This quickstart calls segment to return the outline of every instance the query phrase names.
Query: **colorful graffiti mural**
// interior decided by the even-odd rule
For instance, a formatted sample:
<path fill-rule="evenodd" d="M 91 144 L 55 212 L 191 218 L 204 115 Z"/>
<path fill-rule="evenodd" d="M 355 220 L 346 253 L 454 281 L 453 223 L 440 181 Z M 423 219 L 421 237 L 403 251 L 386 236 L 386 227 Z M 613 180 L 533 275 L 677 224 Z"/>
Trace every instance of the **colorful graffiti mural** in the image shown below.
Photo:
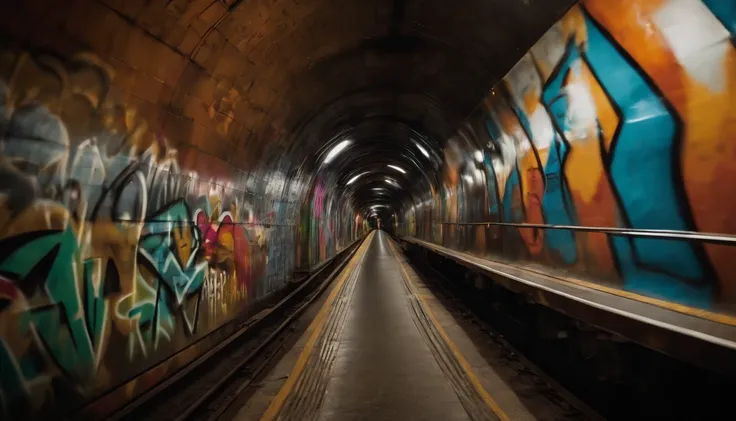
<path fill-rule="evenodd" d="M 296 217 L 290 210 L 299 208 L 277 196 L 254 198 L 232 174 L 238 173 L 229 164 L 213 160 L 201 152 L 173 147 L 169 139 L 134 108 L 117 99 L 112 85 L 114 70 L 95 56 L 84 54 L 63 58 L 24 51 L 7 51 L 1 55 L 0 94 L 0 334 L 0 419 L 16 419 L 72 409 L 124 383 L 123 400 L 137 394 L 188 361 L 170 362 L 167 358 L 191 345 L 243 312 L 250 304 L 285 286 L 294 273 Z M 336 248 L 331 233 L 320 233 L 320 252 L 312 258 L 320 262 L 334 255 Z M 317 225 L 331 231 L 330 214 L 316 212 Z M 144 381 L 129 383 L 144 372 Z"/>
<path fill-rule="evenodd" d="M 317 175 L 310 197 L 311 201 L 303 206 L 301 213 L 302 217 L 298 235 L 299 241 L 297 248 L 297 255 L 301 266 L 305 268 L 312 268 L 346 247 L 369 231 L 367 223 L 361 215 L 356 212 L 350 197 L 343 195 L 337 195 L 338 190 L 336 174 L 323 173 Z"/>
<path fill-rule="evenodd" d="M 441 203 L 412 205 L 403 217 L 409 227 L 440 219 L 444 227 L 441 237 L 410 229 L 411 233 L 451 247 L 465 247 L 476 253 L 511 261 L 530 261 L 577 273 L 585 279 L 611 284 L 634 292 L 697 306 L 735 311 L 736 285 L 728 274 L 733 273 L 734 249 L 728 246 L 681 239 L 648 238 L 535 227 L 541 225 L 601 227 L 736 234 L 736 225 L 730 216 L 736 205 L 726 192 L 736 176 L 734 170 L 736 127 L 736 50 L 734 40 L 736 9 L 731 2 L 691 0 L 621 1 L 584 0 L 551 28 L 488 96 L 448 144 L 446 154 L 459 155 L 458 159 L 446 159 L 443 190 L 432 195 Z M 478 227 L 447 224 L 481 221 L 536 225 Z M 466 211 L 456 202 L 465 201 Z"/>

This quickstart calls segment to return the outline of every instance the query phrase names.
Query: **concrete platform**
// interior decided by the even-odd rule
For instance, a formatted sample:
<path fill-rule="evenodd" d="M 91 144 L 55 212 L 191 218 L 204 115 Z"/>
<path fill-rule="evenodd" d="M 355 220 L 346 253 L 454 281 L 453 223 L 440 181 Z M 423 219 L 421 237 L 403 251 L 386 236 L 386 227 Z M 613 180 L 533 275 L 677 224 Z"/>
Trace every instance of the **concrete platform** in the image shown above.
<path fill-rule="evenodd" d="M 262 385 L 262 389 L 242 407 L 235 419 L 239 421 L 276 419 L 285 420 L 539 420 L 482 356 L 480 350 L 407 265 L 399 249 L 388 235 L 379 231 L 367 238 L 339 278 L 319 313 L 294 348 L 278 364 Z"/>
<path fill-rule="evenodd" d="M 731 316 L 688 307 L 568 277 L 562 277 L 521 266 L 491 260 L 461 252 L 411 237 L 402 237 L 401 241 L 407 245 L 421 248 L 429 252 L 451 260 L 471 270 L 484 275 L 510 290 L 521 293 L 539 303 L 604 329 L 621 335 L 650 348 L 714 371 L 736 375 L 736 319 Z"/>

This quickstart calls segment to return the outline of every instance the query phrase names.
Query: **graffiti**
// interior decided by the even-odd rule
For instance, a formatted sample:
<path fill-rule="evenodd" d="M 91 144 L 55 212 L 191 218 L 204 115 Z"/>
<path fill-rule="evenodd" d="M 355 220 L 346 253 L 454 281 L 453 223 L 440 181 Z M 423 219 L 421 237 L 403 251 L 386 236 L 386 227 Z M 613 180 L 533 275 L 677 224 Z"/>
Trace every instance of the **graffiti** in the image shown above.
<path fill-rule="evenodd" d="M 297 234 L 296 255 L 302 270 L 313 268 L 346 247 L 366 233 L 369 229 L 367 221 L 356 211 L 351 198 L 347 195 L 338 195 L 339 188 L 335 174 L 328 174 L 317 174 L 308 197 L 310 200 L 302 206 L 300 213 L 301 221 L 299 225 Z"/>
<path fill-rule="evenodd" d="M 194 220 L 202 235 L 204 256 L 209 265 L 233 279 L 238 280 L 232 286 L 232 295 L 235 300 L 247 299 L 249 291 L 251 278 L 251 253 L 247 230 L 240 220 L 237 204 L 233 204 L 231 211 L 223 212 L 218 198 L 207 199 L 203 198 L 200 201 L 200 208 L 194 216 Z"/>
<path fill-rule="evenodd" d="M 736 153 L 733 143 L 735 110 L 725 104 L 736 96 L 736 51 L 733 40 L 736 10 L 727 2 L 693 0 L 648 2 L 625 0 L 613 7 L 602 0 L 584 0 L 548 31 L 485 100 L 451 140 L 472 155 L 475 149 L 481 151 L 481 160 L 466 159 L 459 163 L 445 162 L 461 175 L 444 181 L 437 205 L 413 206 L 403 218 L 413 227 L 421 220 L 467 222 L 480 210 L 487 220 L 495 222 L 736 233 L 736 226 L 727 216 L 736 209 L 736 202 L 725 198 L 723 190 L 736 178 L 732 163 Z M 733 250 L 724 246 L 672 239 L 631 237 L 557 229 L 536 229 L 520 227 L 488 227 L 485 253 L 506 260 L 532 260 L 639 293 L 701 307 L 730 307 L 736 299 L 736 285 L 730 281 L 733 265 Z M 467 210 L 456 217 L 447 214 L 448 200 L 458 189 L 458 180 L 471 176 L 477 167 L 485 177 L 486 201 L 466 203 Z M 443 237 L 430 239 L 454 248 L 462 230 L 445 230 Z"/>
<path fill-rule="evenodd" d="M 75 408 L 107 392 L 116 391 L 122 403 L 188 362 L 170 357 L 183 349 L 207 350 L 200 339 L 244 313 L 248 306 L 291 280 L 296 262 L 295 232 L 297 206 L 279 196 L 257 196 L 247 191 L 245 178 L 229 177 L 237 172 L 230 165 L 192 149 L 173 147 L 190 139 L 170 139 L 135 107 L 127 104 L 113 86 L 115 69 L 89 53 L 64 58 L 24 51 L 9 51 L 0 56 L 0 316 L 0 419 L 16 419 Z M 321 207 L 305 227 L 318 227 L 318 253 L 311 255 L 315 263 L 323 261 L 336 253 L 331 207 L 335 204 L 321 196 L 317 203 Z M 346 233 L 356 239 L 360 232 Z"/>
<path fill-rule="evenodd" d="M 199 304 L 199 295 L 204 282 L 206 262 L 202 261 L 200 251 L 202 240 L 200 230 L 191 223 L 192 215 L 185 203 L 180 200 L 168 206 L 154 216 L 152 222 L 146 222 L 140 241 L 139 256 L 140 272 L 137 277 L 135 294 L 128 297 L 121 302 L 121 306 L 128 309 L 124 316 L 136 321 L 136 333 L 130 336 L 130 350 L 140 348 L 145 357 L 146 352 L 143 343 L 152 343 L 155 349 L 162 338 L 170 342 L 176 325 L 175 312 L 180 312 L 186 335 L 195 333 Z M 134 304 L 128 305 L 132 297 Z"/>
<path fill-rule="evenodd" d="M 227 298 L 226 287 L 228 283 L 227 272 L 211 268 L 207 271 L 203 293 L 203 300 L 207 303 L 207 307 L 210 313 L 210 317 L 215 320 L 222 315 L 226 315 L 230 312 L 228 306 L 231 301 Z"/>
<path fill-rule="evenodd" d="M 332 233 L 332 226 L 333 222 L 332 211 L 332 197 L 328 192 L 325 182 L 320 180 L 314 189 L 314 193 L 312 201 L 312 217 L 315 222 L 311 224 L 312 229 L 310 236 L 312 242 L 310 248 L 310 265 L 315 266 L 319 261 L 324 261 L 327 256 L 334 252 L 334 239 Z"/>

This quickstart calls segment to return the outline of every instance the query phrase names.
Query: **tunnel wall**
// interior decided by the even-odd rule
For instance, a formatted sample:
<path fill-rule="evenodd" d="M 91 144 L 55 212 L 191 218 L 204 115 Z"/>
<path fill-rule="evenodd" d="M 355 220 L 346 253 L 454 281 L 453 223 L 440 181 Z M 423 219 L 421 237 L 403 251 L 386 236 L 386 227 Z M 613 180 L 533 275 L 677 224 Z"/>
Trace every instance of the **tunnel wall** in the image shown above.
<path fill-rule="evenodd" d="M 734 187 L 736 180 L 736 42 L 736 3 L 725 1 L 676 0 L 664 1 L 633 0 L 584 0 L 554 25 L 484 99 L 446 144 L 442 187 L 420 202 L 406 205 L 401 226 L 403 233 L 462 251 L 608 287 L 715 311 L 736 312 L 736 252 L 732 246 L 693 239 L 643 237 L 596 232 L 600 228 L 677 231 L 676 235 L 696 233 L 736 234 Z M 594 230 L 550 229 L 550 225 L 588 227 Z M 492 225 L 464 225 L 489 221 Z"/>
<path fill-rule="evenodd" d="M 365 223 L 355 217 L 349 202 L 336 207 L 323 196 L 313 196 L 302 180 L 291 179 L 277 166 L 247 172 L 244 161 L 223 158 L 218 148 L 238 140 L 234 123 L 203 102 L 200 117 L 193 118 L 171 104 L 176 100 L 151 91 L 172 93 L 178 80 L 154 77 L 148 72 L 168 72 L 163 61 L 153 67 L 91 52 L 81 44 L 65 44 L 63 48 L 36 48 L 19 33 L 4 34 L 0 54 L 0 125 L 2 129 L 0 167 L 0 404 L 3 419 L 55 416 L 89 403 L 102 415 L 154 385 L 226 337 L 233 327 L 227 323 L 248 311 L 272 292 L 284 289 L 298 265 L 299 233 L 306 227 L 329 226 L 330 230 L 308 232 L 307 243 L 318 245 L 306 269 L 327 260 L 364 233 Z M 300 211 L 306 202 L 313 208 L 302 221 Z M 163 60 L 151 43 L 150 60 Z M 196 124 L 201 116 L 207 127 Z M 63 32 L 52 34 L 62 40 Z"/>
<path fill-rule="evenodd" d="M 335 175 L 322 173 L 316 177 L 309 201 L 303 205 L 301 213 L 302 219 L 299 225 L 297 255 L 297 260 L 301 268 L 314 268 L 361 236 L 370 231 L 366 220 L 356 212 L 350 198 L 339 191 Z"/>

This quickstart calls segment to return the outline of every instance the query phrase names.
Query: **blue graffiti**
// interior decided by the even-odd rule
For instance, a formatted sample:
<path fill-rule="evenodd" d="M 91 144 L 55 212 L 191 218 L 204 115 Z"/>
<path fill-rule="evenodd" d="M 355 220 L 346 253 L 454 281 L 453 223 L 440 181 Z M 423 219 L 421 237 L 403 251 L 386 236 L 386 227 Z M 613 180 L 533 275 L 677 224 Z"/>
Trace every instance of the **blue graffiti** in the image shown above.
<path fill-rule="evenodd" d="M 703 2 L 711 11 L 723 24 L 730 33 L 732 37 L 736 34 L 736 2 L 731 0 L 703 0 Z"/>
<path fill-rule="evenodd" d="M 497 221 L 501 222 L 503 218 L 501 214 L 501 208 L 499 192 L 499 188 L 496 177 L 496 169 L 493 163 L 493 157 L 491 153 L 484 153 L 484 165 L 486 170 L 489 204 L 489 213 L 492 221 Z M 499 145 L 493 140 L 499 135 L 497 126 L 490 120 L 490 115 L 485 120 L 485 126 L 495 153 L 500 155 Z"/>
<path fill-rule="evenodd" d="M 577 223 L 572 210 L 573 202 L 564 174 L 564 161 L 569 149 L 567 145 L 560 141 L 558 134 L 550 146 L 548 158 L 544 170 L 546 182 L 544 195 L 542 203 L 542 207 L 546 223 L 554 225 L 576 225 Z M 545 242 L 549 250 L 555 252 L 554 255 L 567 264 L 574 264 L 577 260 L 577 249 L 574 235 L 572 231 L 564 230 L 548 230 L 545 234 Z"/>
<path fill-rule="evenodd" d="M 484 160 L 484 163 L 486 174 L 488 193 L 488 208 L 490 217 L 492 221 L 500 222 L 502 220 L 501 215 L 501 210 L 499 202 L 498 189 L 496 178 L 496 171 L 491 157 L 486 152 Z"/>
<path fill-rule="evenodd" d="M 552 77 L 543 88 L 542 100 L 556 124 L 554 138 L 550 146 L 547 162 L 544 168 L 546 183 L 543 207 L 546 222 L 555 225 L 576 225 L 577 221 L 572 210 L 573 202 L 565 177 L 564 166 L 565 160 L 570 147 L 565 143 L 561 133 L 568 129 L 566 116 L 569 103 L 563 93 L 564 87 L 564 79 L 571 66 L 580 57 L 576 50 L 568 50 L 568 55 L 559 64 Z M 563 262 L 571 264 L 577 260 L 577 251 L 573 232 L 565 230 L 548 230 L 545 235 L 545 241 L 548 247 L 556 252 Z M 524 114 L 519 113 L 522 123 L 529 131 L 530 124 Z"/>
<path fill-rule="evenodd" d="M 129 311 L 129 318 L 139 318 L 139 324 L 147 340 L 156 343 L 160 333 L 169 336 L 175 325 L 175 311 L 180 308 L 187 332 L 191 334 L 195 331 L 198 312 L 198 306 L 188 310 L 184 305 L 187 300 L 198 296 L 204 284 L 206 263 L 199 260 L 202 241 L 198 227 L 191 222 L 193 218 L 189 209 L 183 200 L 177 200 L 153 216 L 153 221 L 145 224 L 147 233 L 140 241 L 141 254 L 143 263 L 151 269 L 155 277 L 154 284 L 156 301 L 142 301 Z"/>
<path fill-rule="evenodd" d="M 500 216 L 502 222 L 515 223 L 521 223 L 525 222 L 524 215 L 525 212 L 523 199 L 521 196 L 521 187 L 518 163 L 514 155 L 513 162 L 507 163 L 511 165 L 511 171 L 504 187 L 504 194 L 502 199 Z M 495 149 L 499 151 L 503 151 L 504 146 L 499 143 L 502 138 L 502 130 L 497 116 L 495 112 L 491 112 L 485 124 L 487 130 Z M 506 227 L 502 230 L 507 241 L 523 244 L 519 230 L 514 228 Z M 488 177 L 493 181 L 494 187 L 496 184 L 495 173 L 492 177 Z M 514 191 L 519 193 L 515 200 Z M 506 160 L 510 158 L 501 156 L 502 160 Z M 518 203 L 514 202 L 518 199 Z"/>
<path fill-rule="evenodd" d="M 95 351 L 88 327 L 102 322 L 94 320 L 98 315 L 104 317 L 104 313 L 86 312 L 78 293 L 75 269 L 73 263 L 79 252 L 76 236 L 70 226 L 63 230 L 52 230 L 30 233 L 6 240 L 7 243 L 17 242 L 23 246 L 1 248 L 10 252 L 0 263 L 0 272 L 8 275 L 29 292 L 47 295 L 54 303 L 29 310 L 26 321 L 34 326 L 44 345 L 60 370 L 75 379 L 84 379 L 94 371 Z M 99 334 L 96 330 L 92 334 L 93 338 Z"/>
<path fill-rule="evenodd" d="M 512 169 L 504 187 L 504 193 L 502 201 L 503 218 L 503 222 L 520 223 L 524 222 L 523 201 L 515 206 L 514 199 L 514 191 L 521 191 L 518 164 L 515 159 L 511 165 Z M 498 117 L 492 112 L 488 119 L 486 120 L 485 125 L 492 142 L 497 150 L 502 150 L 503 146 L 498 143 L 502 136 L 502 130 L 498 121 Z M 495 186 L 495 173 L 492 177 L 494 181 L 493 185 Z"/>
<path fill-rule="evenodd" d="M 617 193 L 625 220 L 632 228 L 676 230 L 691 230 L 683 215 L 683 209 L 674 186 L 681 183 L 676 180 L 677 118 L 649 83 L 606 37 L 590 17 L 586 16 L 588 43 L 587 59 L 600 84 L 618 109 L 621 121 L 617 137 L 612 142 L 608 158 L 613 187 Z M 708 306 L 712 292 L 710 287 L 702 284 L 704 270 L 692 246 L 689 242 L 640 238 L 636 239 L 614 238 L 613 242 L 619 265 L 627 289 L 661 296 L 665 298 L 700 306 Z"/>

